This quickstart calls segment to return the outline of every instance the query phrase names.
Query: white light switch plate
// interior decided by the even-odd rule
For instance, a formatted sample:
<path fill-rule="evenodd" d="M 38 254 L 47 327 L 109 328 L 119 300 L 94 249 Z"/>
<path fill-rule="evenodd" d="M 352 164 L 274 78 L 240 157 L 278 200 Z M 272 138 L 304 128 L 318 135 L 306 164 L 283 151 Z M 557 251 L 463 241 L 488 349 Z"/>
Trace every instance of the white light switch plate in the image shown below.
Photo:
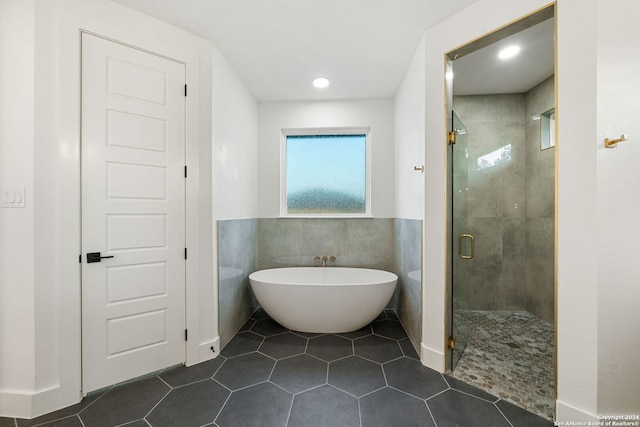
<path fill-rule="evenodd" d="M 26 189 L 17 189 L 2 189 L 0 194 L 1 202 L 0 206 L 3 208 L 25 208 Z"/>

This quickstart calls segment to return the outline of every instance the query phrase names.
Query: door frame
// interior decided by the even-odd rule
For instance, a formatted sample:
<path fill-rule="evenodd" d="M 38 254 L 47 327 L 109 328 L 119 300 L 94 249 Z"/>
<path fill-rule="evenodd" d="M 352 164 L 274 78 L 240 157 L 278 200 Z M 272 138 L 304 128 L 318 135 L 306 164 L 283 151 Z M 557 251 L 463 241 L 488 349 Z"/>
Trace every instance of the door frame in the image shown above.
<path fill-rule="evenodd" d="M 58 386 L 51 390 L 51 396 L 32 415 L 48 412 L 77 402 L 82 398 L 81 355 L 81 290 L 79 257 L 81 249 L 80 183 L 81 33 L 85 32 L 186 64 L 186 80 L 189 90 L 186 102 L 186 163 L 189 175 L 186 183 L 185 234 L 188 251 L 185 283 L 186 293 L 185 322 L 190 335 L 186 345 L 186 364 L 191 365 L 215 357 L 219 352 L 216 310 L 217 298 L 213 282 L 213 225 L 211 219 L 211 124 L 212 48 L 210 42 L 166 24 L 143 17 L 127 9 L 108 5 L 102 8 L 80 2 L 68 5 L 47 4 L 51 18 L 42 32 L 48 36 L 40 45 L 51 53 L 42 62 L 50 67 L 38 74 L 50 89 L 45 91 L 46 107 L 56 113 L 50 118 L 45 118 L 45 126 L 53 129 L 57 138 L 49 151 L 54 161 L 47 169 L 58 179 L 48 181 L 44 189 L 55 201 L 50 202 L 53 209 L 51 244 L 56 258 L 54 285 L 57 304 L 50 308 L 57 318 L 56 335 L 57 358 L 52 359 L 58 373 Z M 211 300 L 212 310 L 201 310 L 200 299 Z"/>
<path fill-rule="evenodd" d="M 554 2 L 529 12 L 486 33 L 457 46 L 445 53 L 444 65 L 447 72 L 453 72 L 453 64 L 455 59 L 475 51 L 552 18 L 556 19 L 554 25 L 554 104 L 556 111 L 558 106 L 558 99 L 557 20 L 557 6 Z M 453 227 L 454 229 L 453 218 L 454 213 L 451 209 L 453 205 L 452 182 L 452 151 L 449 151 L 449 136 L 447 133 L 447 149 L 445 153 L 447 167 L 446 174 L 447 223 L 446 228 L 447 237 L 446 246 L 447 253 L 453 253 L 454 244 Z M 557 348 L 557 259 L 558 201 L 557 182 L 558 178 L 557 163 L 557 148 L 554 144 L 552 148 L 554 152 L 554 242 L 554 319 L 553 323 L 554 331 L 554 348 Z M 446 330 L 449 335 L 446 341 L 449 350 L 452 355 L 454 350 L 449 346 L 455 343 L 452 306 L 454 285 L 454 266 L 452 257 L 447 267 L 447 304 L 444 310 L 447 316 Z M 453 92 L 454 79 L 447 79 L 444 99 L 446 111 L 447 123 L 452 128 L 454 111 Z M 452 358 L 447 358 L 444 363 L 445 371 L 453 371 Z M 557 351 L 554 360 L 554 377 L 557 379 Z M 554 139 L 558 140 L 557 132 L 558 124 L 556 120 L 554 128 Z M 557 396 L 557 380 L 554 384 L 554 392 Z"/>
<path fill-rule="evenodd" d="M 190 365 L 200 362 L 200 350 L 197 344 L 199 321 L 198 287 L 199 283 L 199 255 L 200 237 L 197 232 L 199 227 L 200 219 L 198 215 L 199 203 L 198 197 L 199 189 L 199 170 L 197 158 L 197 139 L 189 136 L 194 129 L 194 123 L 188 119 L 196 115 L 190 113 L 198 107 L 187 96 L 185 110 L 185 162 L 187 169 L 194 178 L 187 177 L 185 184 L 185 244 L 188 250 L 185 268 L 185 327 L 193 337 L 185 342 L 185 364 Z M 185 65 L 185 81 L 189 88 L 189 65 L 182 59 L 177 58 L 142 47 L 80 28 L 79 36 L 80 60 L 82 53 L 81 34 L 88 34 L 128 47 L 175 61 Z M 80 186 L 82 181 L 81 160 L 80 150 L 82 146 L 81 135 L 81 122 L 79 116 L 78 137 L 77 179 Z M 81 231 L 82 223 L 81 206 L 82 200 L 80 191 L 77 198 L 79 216 L 77 220 L 77 227 Z M 82 108 L 82 94 L 80 89 L 79 106 L 79 112 Z M 82 299 L 80 299 L 80 321 L 82 324 Z M 80 356 L 82 359 L 82 342 L 80 338 Z M 81 242 L 78 254 L 82 254 Z M 81 289 L 82 284 L 80 279 L 79 285 Z M 80 68 L 80 82 L 82 77 Z M 198 98 L 196 94 L 191 98 Z M 80 270 L 84 264 L 80 263 Z"/>
<path fill-rule="evenodd" d="M 450 124 L 446 106 L 446 64 L 447 54 L 488 34 L 555 4 L 547 0 L 531 0 L 515 4 L 506 0 L 481 0 L 427 30 L 425 37 L 426 42 L 424 50 L 426 83 L 425 88 L 426 107 L 425 114 L 425 159 L 441 159 L 425 171 L 425 232 L 423 238 L 423 314 L 423 331 L 421 347 L 421 360 L 424 365 L 443 373 L 448 370 L 447 362 L 449 353 L 447 340 L 450 329 L 450 295 L 451 291 L 450 268 L 450 247 L 451 233 L 447 195 L 449 187 L 447 172 L 447 136 Z M 486 10 L 499 10 L 499 13 L 489 14 Z M 557 278 L 557 257 L 558 251 L 556 246 L 556 283 Z M 461 31 L 450 32 L 453 25 Z M 556 58 L 556 83 L 558 62 Z M 487 19 L 478 20 L 477 15 Z M 558 84 L 556 84 L 556 98 L 558 93 Z M 556 307 L 558 295 L 556 284 Z M 559 46 L 556 39 L 556 53 Z M 558 220 L 556 215 L 556 236 Z M 558 171 L 556 166 L 556 181 L 558 176 Z M 556 191 L 556 209 L 558 204 Z"/>
<path fill-rule="evenodd" d="M 178 143 L 181 154 L 175 153 L 179 158 L 180 167 L 171 162 L 178 160 L 177 156 L 168 163 L 174 167 L 170 172 L 172 177 L 167 179 L 179 184 L 179 191 L 177 203 L 173 203 L 173 209 L 169 204 L 167 214 L 177 208 L 180 212 L 181 221 L 169 228 L 180 234 L 179 242 L 172 242 L 181 246 L 167 246 L 168 252 L 178 252 L 180 257 L 180 261 L 175 261 L 175 254 L 172 262 L 178 262 L 180 266 L 171 268 L 180 268 L 180 282 L 178 292 L 175 296 L 166 298 L 173 301 L 176 296 L 182 301 L 179 305 L 170 304 L 170 311 L 173 312 L 175 307 L 178 311 L 178 315 L 173 317 L 172 322 L 180 322 L 172 326 L 173 333 L 179 325 L 180 337 L 184 336 L 183 330 L 187 329 L 186 320 L 187 315 L 186 286 L 186 260 L 182 259 L 182 248 L 186 246 L 187 209 L 186 208 L 186 179 L 175 173 L 181 174 L 184 164 L 186 164 L 186 120 L 187 116 L 186 105 L 186 97 L 181 100 L 183 90 L 181 86 L 185 84 L 186 66 L 183 62 L 176 61 L 165 56 L 161 56 L 124 44 L 84 31 L 81 34 L 81 53 L 84 57 L 86 47 L 86 53 L 91 56 L 91 49 L 102 49 L 100 46 L 108 46 L 108 49 L 116 49 L 120 52 L 135 52 L 139 59 L 142 55 L 145 62 L 154 57 L 153 61 L 162 61 L 162 65 L 170 63 L 170 67 L 176 67 L 174 75 L 176 79 L 172 81 L 179 86 L 171 88 L 173 95 L 166 95 L 172 97 L 175 102 L 177 97 L 178 103 L 185 102 L 184 108 L 180 108 L 182 113 L 175 119 L 179 122 L 177 129 L 183 128 L 176 136 L 181 139 Z M 94 369 L 87 370 L 89 365 L 94 366 L 95 364 L 95 351 L 91 352 L 94 356 L 89 358 L 84 340 L 90 341 L 99 346 L 99 342 L 93 342 L 91 337 L 96 334 L 100 342 L 101 340 L 100 335 L 106 332 L 100 332 L 104 325 L 97 327 L 91 320 L 91 311 L 100 308 L 93 305 L 98 302 L 94 300 L 91 304 L 87 303 L 83 293 L 81 315 L 81 322 L 82 328 L 89 328 L 89 329 L 83 331 L 84 338 L 82 344 L 81 356 L 83 361 L 82 366 L 82 385 L 83 393 L 90 392 L 96 389 L 96 385 L 87 387 L 87 378 L 93 376 Z M 92 279 L 89 283 L 85 283 L 85 279 L 87 279 L 91 269 L 95 268 L 88 265 L 87 252 L 96 249 L 96 247 L 81 247 L 88 242 L 81 239 L 80 271 L 81 279 L 81 288 L 84 292 L 95 288 L 95 284 Z M 171 344 L 163 351 L 167 350 L 175 356 L 171 359 L 176 362 L 178 358 L 177 352 L 180 351 L 179 363 L 186 363 L 187 347 L 188 341 L 181 338 L 177 341 L 172 339 L 168 340 L 174 344 Z M 80 177 L 81 187 L 84 187 L 88 179 L 94 173 L 83 164 L 83 160 L 87 160 L 81 154 L 80 159 Z M 82 113 L 93 101 L 85 96 L 85 94 L 81 89 L 81 95 L 80 99 L 81 107 L 81 128 L 87 123 Z M 86 211 L 81 210 L 80 220 L 81 234 L 88 233 L 85 222 L 92 216 L 87 217 Z M 87 83 L 95 82 L 99 83 L 101 77 L 91 76 L 85 73 L 84 68 L 81 66 L 81 79 L 87 78 Z M 86 201 L 83 197 L 87 195 L 86 190 L 80 194 L 81 198 L 80 203 L 86 208 L 94 205 L 84 205 Z M 85 142 L 83 139 L 83 133 L 81 129 L 80 148 L 82 154 L 85 150 Z M 125 372 L 121 368 L 112 372 L 116 375 L 121 375 Z M 104 51 L 96 50 L 93 53 L 100 52 L 100 58 L 104 58 Z M 97 249 L 108 250 L 103 245 L 99 245 Z M 177 194 L 170 193 L 170 199 Z M 174 146 L 172 142 L 168 143 L 170 147 Z M 92 323 L 94 326 L 90 328 L 88 323 Z M 108 361 L 103 359 L 102 362 L 108 364 Z M 134 65 L 140 66 L 141 63 L 137 62 Z M 103 161 L 108 163 L 106 156 Z M 94 219 L 89 221 L 94 225 Z M 107 366 L 101 365 L 102 367 L 107 368 Z M 96 117 L 94 112 L 94 122 Z M 108 124 L 104 126 L 108 129 Z M 174 231 L 169 231 L 170 235 Z M 102 339 L 107 338 L 102 335 Z M 127 380 L 132 378 L 126 377 Z M 146 371 L 143 375 L 147 375 Z M 129 155 L 132 155 L 130 150 Z"/>

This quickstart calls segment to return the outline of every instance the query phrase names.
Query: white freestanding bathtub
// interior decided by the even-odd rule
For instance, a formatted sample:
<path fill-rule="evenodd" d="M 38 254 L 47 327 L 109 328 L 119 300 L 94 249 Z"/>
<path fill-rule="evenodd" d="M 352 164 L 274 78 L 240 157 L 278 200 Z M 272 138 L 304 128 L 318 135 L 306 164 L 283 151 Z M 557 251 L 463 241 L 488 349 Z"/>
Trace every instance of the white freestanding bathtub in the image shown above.
<path fill-rule="evenodd" d="M 395 274 L 387 271 L 359 268 L 333 267 L 288 267 L 256 271 L 249 276 L 251 287 L 259 304 L 274 320 L 283 326 L 294 331 L 318 333 L 337 333 L 355 331 L 365 326 L 377 317 L 384 309 L 392 297 L 398 279 Z"/>

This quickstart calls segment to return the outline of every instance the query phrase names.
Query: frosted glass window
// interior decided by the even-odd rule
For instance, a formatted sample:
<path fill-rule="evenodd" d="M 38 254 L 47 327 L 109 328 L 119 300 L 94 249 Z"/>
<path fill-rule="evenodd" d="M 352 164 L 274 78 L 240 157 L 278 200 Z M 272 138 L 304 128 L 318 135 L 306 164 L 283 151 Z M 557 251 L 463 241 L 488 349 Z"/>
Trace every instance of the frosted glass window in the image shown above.
<path fill-rule="evenodd" d="M 349 134 L 347 135 L 287 135 L 286 140 L 286 208 L 288 214 L 366 214 L 367 181 L 366 176 L 366 134 Z"/>

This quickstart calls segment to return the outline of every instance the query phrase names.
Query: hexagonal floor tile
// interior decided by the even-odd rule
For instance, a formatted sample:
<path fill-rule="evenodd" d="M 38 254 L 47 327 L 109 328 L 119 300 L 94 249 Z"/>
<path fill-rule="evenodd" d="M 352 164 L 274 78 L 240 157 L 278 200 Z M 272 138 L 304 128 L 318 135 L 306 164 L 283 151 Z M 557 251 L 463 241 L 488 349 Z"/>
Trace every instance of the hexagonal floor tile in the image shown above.
<path fill-rule="evenodd" d="M 257 320 L 266 319 L 270 318 L 270 316 L 260 307 L 259 307 L 251 314 L 250 318 Z"/>
<path fill-rule="evenodd" d="M 300 394 L 294 397 L 291 413 L 287 427 L 333 427 L 337 426 L 344 427 L 360 427 L 358 400 L 354 397 L 347 394 L 330 386 L 326 385 Z"/>
<path fill-rule="evenodd" d="M 414 426 L 427 427 L 436 427 L 424 401 L 388 387 L 370 394 L 360 399 L 360 406 L 362 422 L 362 427 Z"/>
<path fill-rule="evenodd" d="M 403 339 L 408 337 L 401 323 L 398 321 L 387 319 L 384 320 L 376 321 L 371 324 L 374 333 L 385 337 L 397 340 Z"/>
<path fill-rule="evenodd" d="M 304 354 L 278 361 L 269 380 L 294 394 L 326 383 L 328 364 L 316 358 Z"/>
<path fill-rule="evenodd" d="M 494 403 L 498 401 L 500 398 L 465 382 L 449 375 L 446 375 L 444 378 L 451 388 L 474 396 Z"/>
<path fill-rule="evenodd" d="M 275 364 L 274 360 L 264 355 L 257 353 L 251 353 L 228 359 L 218 371 L 213 378 L 233 391 L 250 385 L 254 385 L 268 380 Z"/>
<path fill-rule="evenodd" d="M 152 425 L 161 427 L 165 426 L 170 427 L 179 425 L 182 427 L 199 426 L 213 422 L 230 393 L 226 388 L 211 380 L 207 380 L 174 389 L 144 418 Z"/>
<path fill-rule="evenodd" d="M 250 330 L 253 325 L 255 324 L 256 320 L 254 319 L 248 319 L 239 330 L 238 332 L 242 332 Z"/>
<path fill-rule="evenodd" d="M 85 409 L 81 411 L 79 415 L 84 425 L 97 426 L 115 426 L 132 420 L 141 419 L 169 392 L 170 388 L 156 376 L 146 379 L 125 384 L 112 388 L 99 399 Z"/>
<path fill-rule="evenodd" d="M 325 335 L 309 339 L 309 341 L 306 352 L 325 361 L 330 362 L 353 354 L 353 348 L 351 340 L 334 335 Z"/>
<path fill-rule="evenodd" d="M 292 400 L 292 395 L 280 388 L 270 383 L 263 383 L 258 385 L 254 386 L 232 393 L 227 402 L 215 421 L 217 426 L 224 427 L 235 427 L 239 426 L 246 427 L 285 426 Z"/>
<path fill-rule="evenodd" d="M 388 385 L 425 400 L 426 399 L 449 388 L 448 385 L 440 373 L 424 366 L 417 360 L 406 358 L 401 358 L 383 365 L 383 367 Z"/>
<path fill-rule="evenodd" d="M 504 400 L 501 400 L 495 403 L 500 410 L 508 419 L 513 426 L 542 427 L 552 427 L 554 423 L 537 415 L 510 403 Z"/>
<path fill-rule="evenodd" d="M 382 320 L 387 319 L 387 315 L 386 315 L 385 311 L 383 311 L 378 314 L 378 315 L 373 321 L 372 323 L 376 321 L 378 321 Z"/>
<path fill-rule="evenodd" d="M 172 387 L 177 387 L 206 379 L 211 379 L 218 369 L 224 362 L 227 359 L 223 356 L 219 355 L 218 357 L 189 367 L 182 365 L 169 368 L 163 371 L 159 376 L 159 377 Z"/>
<path fill-rule="evenodd" d="M 43 424 L 36 424 L 40 427 L 83 427 L 85 426 L 80 420 L 77 415 L 73 415 L 65 418 L 58 419 L 49 423 Z M 4 418 L 0 417 L 0 426 L 5 427 L 14 427 L 16 424 L 12 418 Z M 136 427 L 136 424 L 127 424 L 127 426 L 131 426 Z M 21 420 L 19 420 L 18 426 L 22 426 Z M 148 424 L 144 421 L 140 421 L 144 425 Z M 34 424 L 26 424 L 29 425 L 36 425 Z"/>
<path fill-rule="evenodd" d="M 354 340 L 354 354 L 379 363 L 387 362 L 403 356 L 402 351 L 397 341 L 375 335 L 370 335 L 368 336 Z"/>
<path fill-rule="evenodd" d="M 415 348 L 409 339 L 408 338 L 406 339 L 402 339 L 398 341 L 399 344 L 405 356 L 411 358 L 418 360 L 420 359 L 420 358 Z"/>
<path fill-rule="evenodd" d="M 307 339 L 297 335 L 288 332 L 283 334 L 273 336 L 265 338 L 265 339 L 259 349 L 260 352 L 272 357 L 276 359 L 280 359 L 291 356 L 304 353 L 307 343 Z"/>
<path fill-rule="evenodd" d="M 387 318 L 390 319 L 398 321 L 399 319 L 397 313 L 392 309 L 385 309 L 385 311 L 384 312 Z"/>
<path fill-rule="evenodd" d="M 258 334 L 266 337 L 274 335 L 283 333 L 289 330 L 270 318 L 265 319 L 257 320 L 255 324 L 252 326 L 251 331 Z"/>
<path fill-rule="evenodd" d="M 386 385 L 381 365 L 364 359 L 357 356 L 352 356 L 329 364 L 329 368 L 328 383 L 339 389 L 347 392 L 356 396 L 362 396 Z"/>
<path fill-rule="evenodd" d="M 221 354 L 226 357 L 232 357 L 256 351 L 259 347 L 264 339 L 264 337 L 249 331 L 239 333 L 234 336 L 221 351 Z"/>
<path fill-rule="evenodd" d="M 344 333 L 337 334 L 346 337 L 344 338 L 353 339 L 359 338 L 372 334 L 371 325 L 369 324 L 364 327 L 356 331 Z"/>
<path fill-rule="evenodd" d="M 494 404 L 486 401 L 452 389 L 450 389 L 426 401 L 438 426 L 455 426 L 462 425 L 466 427 L 484 427 L 488 426 L 497 427 L 508 427 L 510 425 L 502 414 Z"/>

